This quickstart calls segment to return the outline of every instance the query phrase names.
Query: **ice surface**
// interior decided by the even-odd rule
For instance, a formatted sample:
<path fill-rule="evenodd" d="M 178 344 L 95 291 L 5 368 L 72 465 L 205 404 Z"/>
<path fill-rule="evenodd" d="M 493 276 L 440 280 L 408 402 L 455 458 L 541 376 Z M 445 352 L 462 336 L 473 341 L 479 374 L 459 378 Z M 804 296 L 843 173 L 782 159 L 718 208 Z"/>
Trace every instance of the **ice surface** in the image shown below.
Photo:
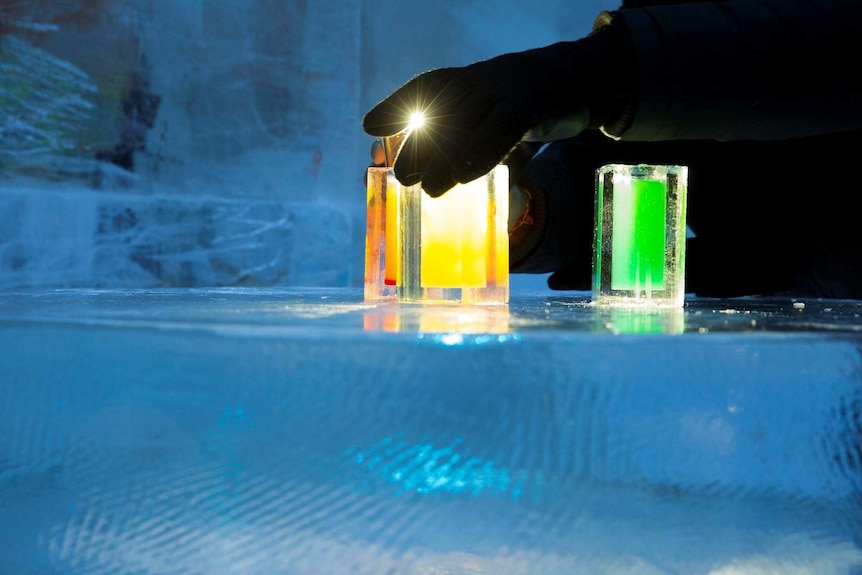
<path fill-rule="evenodd" d="M 366 304 L 359 289 L 22 290 L 0 293 L 0 562 L 3 573 L 215 573 L 686 574 L 858 574 L 862 566 L 861 303 L 836 301 L 692 300 L 681 313 L 682 329 L 656 333 L 653 324 L 592 308 L 584 294 L 559 297 L 515 293 L 509 306 L 476 307 Z"/>

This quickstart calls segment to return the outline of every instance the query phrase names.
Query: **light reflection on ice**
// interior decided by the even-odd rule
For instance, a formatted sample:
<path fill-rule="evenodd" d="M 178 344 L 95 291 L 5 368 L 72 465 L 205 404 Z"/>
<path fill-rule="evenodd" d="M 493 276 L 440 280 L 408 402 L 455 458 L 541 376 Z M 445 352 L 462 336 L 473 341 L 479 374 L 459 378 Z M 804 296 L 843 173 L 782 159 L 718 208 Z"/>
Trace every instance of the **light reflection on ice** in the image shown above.
<path fill-rule="evenodd" d="M 455 451 L 459 441 L 455 441 L 450 445 L 437 446 L 430 443 L 411 443 L 391 437 L 386 438 L 366 449 L 352 448 L 346 453 L 361 469 L 373 472 L 394 484 L 402 491 L 414 491 L 421 494 L 440 492 L 475 496 L 487 492 L 505 494 L 517 500 L 523 491 L 523 479 L 490 461 Z"/>

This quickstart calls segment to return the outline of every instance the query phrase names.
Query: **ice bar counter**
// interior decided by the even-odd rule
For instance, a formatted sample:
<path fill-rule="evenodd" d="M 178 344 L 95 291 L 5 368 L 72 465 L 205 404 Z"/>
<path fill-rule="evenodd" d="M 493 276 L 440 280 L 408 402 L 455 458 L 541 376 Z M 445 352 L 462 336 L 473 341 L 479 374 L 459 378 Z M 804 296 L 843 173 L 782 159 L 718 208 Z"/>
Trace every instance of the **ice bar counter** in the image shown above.
<path fill-rule="evenodd" d="M 514 290 L 507 305 L 404 304 L 365 301 L 362 289 L 24 290 L 0 294 L 0 574 L 104 574 L 515 574 L 858 575 L 862 566 L 862 302 L 759 299 L 687 301 L 683 308 L 645 311 L 594 307 L 588 293 L 536 294 Z"/>

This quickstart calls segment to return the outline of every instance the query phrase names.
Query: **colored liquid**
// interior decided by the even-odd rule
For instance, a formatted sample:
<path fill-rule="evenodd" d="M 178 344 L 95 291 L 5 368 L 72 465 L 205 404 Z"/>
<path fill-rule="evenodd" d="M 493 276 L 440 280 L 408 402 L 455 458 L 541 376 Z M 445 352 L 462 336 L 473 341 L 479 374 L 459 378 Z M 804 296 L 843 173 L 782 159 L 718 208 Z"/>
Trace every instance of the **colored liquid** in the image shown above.
<path fill-rule="evenodd" d="M 385 219 L 384 230 L 385 228 L 384 283 L 387 285 L 397 285 L 397 280 L 400 273 L 400 257 L 398 240 L 399 236 L 398 199 L 396 186 L 387 184 L 385 194 Z"/>
<path fill-rule="evenodd" d="M 489 205 L 486 186 L 479 182 L 472 185 L 461 185 L 438 198 L 422 197 L 421 249 L 421 283 L 423 287 L 455 288 L 468 287 L 484 287 L 487 283 L 487 264 L 489 245 L 487 229 L 487 216 Z"/>
<path fill-rule="evenodd" d="M 629 185 L 614 185 L 613 210 L 611 287 L 615 290 L 651 291 L 664 289 L 666 233 L 665 225 L 667 200 L 665 183 L 661 181 L 632 179 Z"/>

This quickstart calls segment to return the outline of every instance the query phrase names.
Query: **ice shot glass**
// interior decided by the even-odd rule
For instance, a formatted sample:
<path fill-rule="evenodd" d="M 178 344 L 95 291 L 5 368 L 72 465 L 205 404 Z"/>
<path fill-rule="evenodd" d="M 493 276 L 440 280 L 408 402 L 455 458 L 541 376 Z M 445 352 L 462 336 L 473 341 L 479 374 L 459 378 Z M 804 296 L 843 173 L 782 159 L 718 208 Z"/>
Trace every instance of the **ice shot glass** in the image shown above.
<path fill-rule="evenodd" d="M 592 277 L 592 302 L 597 305 L 623 307 L 638 306 L 679 307 L 683 306 L 685 290 L 684 277 L 685 260 L 686 202 L 688 171 L 687 166 L 639 164 L 635 165 L 612 164 L 603 166 L 596 171 L 594 250 Z"/>
<path fill-rule="evenodd" d="M 400 257 L 397 251 L 398 222 L 396 188 L 387 184 L 390 179 L 394 180 L 391 167 L 368 167 L 366 178 L 366 228 L 364 290 L 364 299 L 368 301 L 395 300 L 398 272 L 398 264 Z"/>
<path fill-rule="evenodd" d="M 391 168 L 368 168 L 365 288 L 365 300 L 395 299 L 400 302 L 430 302 L 484 304 L 506 304 L 509 298 L 508 243 L 508 169 L 500 164 L 482 177 L 465 184 L 459 184 L 438 198 L 432 198 L 422 190 L 421 185 L 404 186 L 397 181 Z"/>
<path fill-rule="evenodd" d="M 498 165 L 485 175 L 465 184 L 459 184 L 439 197 L 433 198 L 422 190 L 421 185 L 403 186 L 392 177 L 389 182 L 397 187 L 399 200 L 399 249 L 401 258 L 399 264 L 399 279 L 396 290 L 398 301 L 485 304 L 504 304 L 509 300 L 508 221 L 509 177 L 507 166 Z"/>

